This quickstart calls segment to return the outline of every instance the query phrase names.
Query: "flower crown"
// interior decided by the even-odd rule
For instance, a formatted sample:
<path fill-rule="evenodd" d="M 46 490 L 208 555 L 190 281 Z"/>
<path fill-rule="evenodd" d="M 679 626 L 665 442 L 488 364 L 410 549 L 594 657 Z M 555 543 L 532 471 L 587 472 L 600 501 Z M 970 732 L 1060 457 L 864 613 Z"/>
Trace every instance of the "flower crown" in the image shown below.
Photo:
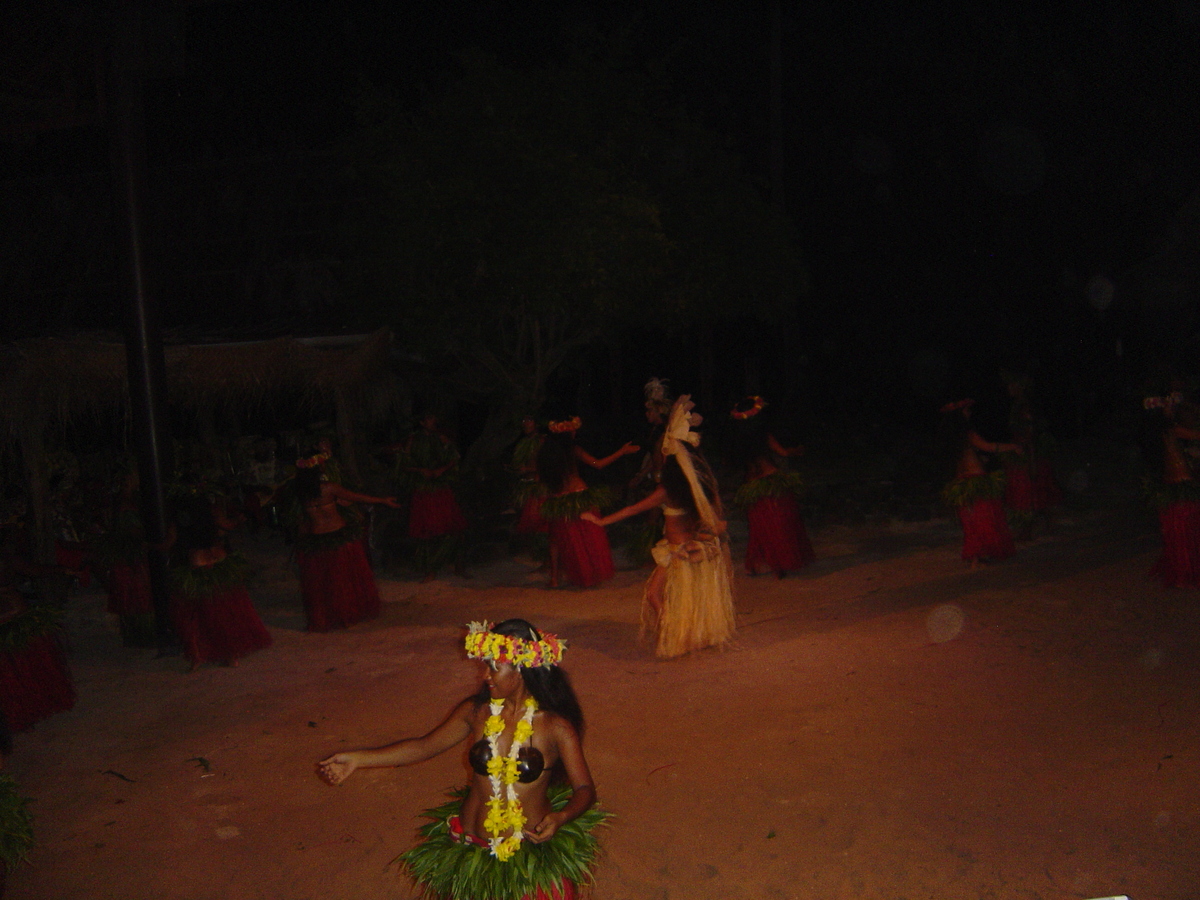
<path fill-rule="evenodd" d="M 974 403 L 973 398 L 965 398 L 958 401 L 948 403 L 941 407 L 940 413 L 950 413 L 970 408 Z"/>
<path fill-rule="evenodd" d="M 582 425 L 582 420 L 578 415 L 569 419 L 549 422 L 548 429 L 551 433 L 562 433 L 578 431 Z"/>
<path fill-rule="evenodd" d="M 502 635 L 491 631 L 492 622 L 469 622 L 465 642 L 466 653 L 469 658 L 489 660 L 499 663 L 508 663 L 519 669 L 558 665 L 561 661 L 567 642 L 552 634 L 543 633 L 540 640 L 534 641 L 510 635 Z"/>
<path fill-rule="evenodd" d="M 756 395 L 746 398 L 752 402 L 752 406 L 746 410 L 733 409 L 730 414 L 732 419 L 741 420 L 745 420 L 753 417 L 759 414 L 766 405 L 766 401 L 761 396 Z"/>
<path fill-rule="evenodd" d="M 319 466 L 330 458 L 329 452 L 321 452 L 312 456 L 297 460 L 295 464 L 297 469 L 307 469 Z"/>
<path fill-rule="evenodd" d="M 1143 402 L 1143 408 L 1147 410 L 1154 409 L 1159 409 L 1170 410 L 1183 401 L 1183 396 L 1181 392 L 1176 391 L 1164 396 L 1153 396 L 1145 398 Z"/>

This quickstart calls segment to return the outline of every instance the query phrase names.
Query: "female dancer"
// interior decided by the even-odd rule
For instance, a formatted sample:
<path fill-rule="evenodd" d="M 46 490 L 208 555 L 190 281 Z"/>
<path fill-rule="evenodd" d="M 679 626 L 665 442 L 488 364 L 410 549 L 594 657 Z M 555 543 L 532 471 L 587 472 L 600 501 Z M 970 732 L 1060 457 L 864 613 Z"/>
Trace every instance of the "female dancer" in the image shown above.
<path fill-rule="evenodd" d="M 1147 450 L 1157 464 L 1156 487 L 1153 498 L 1157 507 L 1163 543 L 1163 550 L 1152 571 L 1165 587 L 1200 587 L 1200 492 L 1184 453 L 1181 442 L 1200 441 L 1200 429 L 1180 423 L 1183 400 L 1181 393 L 1171 393 L 1164 397 L 1147 397 L 1143 404 L 1151 434 L 1151 443 Z"/>
<path fill-rule="evenodd" d="M 422 761 L 458 746 L 469 746 L 467 758 L 474 773 L 466 790 L 455 793 L 453 801 L 423 814 L 433 821 L 421 829 L 423 842 L 400 857 L 425 895 L 454 900 L 575 900 L 579 884 L 588 881 L 597 843 L 591 832 L 606 816 L 594 807 L 596 793 L 582 749 L 583 716 L 569 681 L 559 666 L 566 643 L 553 635 L 540 633 L 525 620 L 511 619 L 496 625 L 470 623 L 466 639 L 467 656 L 485 662 L 481 690 L 457 705 L 444 722 L 423 737 L 406 739 L 379 748 L 340 752 L 317 764 L 320 777 L 337 786 L 359 768 L 403 766 Z"/>
<path fill-rule="evenodd" d="M 797 473 L 781 468 L 782 460 L 803 454 L 803 446 L 785 448 L 769 430 L 764 411 L 767 405 L 761 396 L 750 396 L 739 402 L 731 412 L 735 427 L 731 456 L 733 463 L 743 470 L 744 480 L 734 500 L 746 509 L 748 532 L 745 566 L 747 573 L 753 575 L 762 570 L 773 571 L 780 578 L 811 563 L 816 557 L 801 514 L 798 498 L 803 484 Z"/>
<path fill-rule="evenodd" d="M 202 497 L 195 497 L 182 512 L 188 518 L 178 529 L 184 563 L 172 569 L 171 611 L 173 623 L 193 671 L 203 662 L 219 662 L 233 667 L 241 657 L 271 645 L 272 638 L 254 608 L 245 586 L 251 568 L 240 556 L 228 552 L 217 518 L 209 501 Z"/>
<path fill-rule="evenodd" d="M 602 518 L 588 512 L 583 518 L 602 527 L 659 507 L 664 514 L 664 536 L 652 550 L 656 566 L 645 586 L 642 611 L 642 631 L 655 628 L 657 656 L 668 659 L 710 646 L 722 646 L 732 638 L 736 627 L 731 582 L 731 565 L 724 521 L 714 478 L 703 459 L 688 448 L 699 444 L 699 435 L 690 429 L 701 421 L 687 395 L 682 395 L 673 407 L 663 441 L 665 458 L 660 485 L 645 499 Z"/>
<path fill-rule="evenodd" d="M 1061 496 L 1054 479 L 1049 454 L 1054 442 L 1037 416 L 1029 395 L 1031 381 L 1027 376 L 1008 373 L 1005 377 L 1010 403 L 1009 423 L 1011 439 L 1021 447 L 1021 454 L 1005 454 L 1002 459 L 1005 476 L 1005 505 L 1010 512 L 1010 518 L 1020 539 L 1027 540 L 1032 537 L 1035 520 L 1040 517 L 1048 519 L 1052 511 L 1061 501 Z"/>
<path fill-rule="evenodd" d="M 950 443 L 955 456 L 955 476 L 942 491 L 943 500 L 957 511 L 964 537 L 962 556 L 974 568 L 982 559 L 999 560 L 1015 555 L 1015 547 L 1000 500 L 1004 494 L 1004 477 L 1002 471 L 988 472 L 978 454 L 1021 453 L 1020 445 L 986 441 L 971 425 L 971 409 L 974 401 L 969 398 L 947 404 L 941 409 L 951 433 Z"/>
<path fill-rule="evenodd" d="M 533 535 L 546 533 L 549 527 L 540 513 L 546 494 L 545 488 L 539 481 L 537 471 L 537 457 L 546 436 L 538 430 L 536 419 L 531 415 L 525 415 L 521 421 L 521 436 L 514 447 L 511 462 L 511 470 L 517 475 L 517 483 L 514 493 L 514 502 L 520 514 L 514 530 L 517 535 Z"/>
<path fill-rule="evenodd" d="M 381 602 L 362 540 L 361 525 L 349 525 L 339 510 L 339 504 L 360 503 L 386 505 L 396 509 L 399 505 L 394 497 L 379 498 L 351 491 L 323 477 L 321 467 L 328 457 L 324 452 L 297 462 L 294 488 L 305 515 L 295 545 L 308 631 L 327 631 L 348 626 L 380 615 Z"/>
<path fill-rule="evenodd" d="M 146 545 L 137 499 L 139 480 L 136 471 L 125 474 L 115 501 L 110 529 L 94 541 L 93 554 L 105 571 L 108 594 L 107 610 L 118 617 L 123 646 L 142 648 L 154 647 L 157 642 Z"/>
<path fill-rule="evenodd" d="M 403 483 L 411 489 L 408 529 L 409 537 L 417 542 L 416 565 L 426 581 L 436 578 L 437 570 L 455 554 L 458 536 L 467 530 L 467 522 L 460 509 L 452 487 L 457 475 L 459 459 L 458 449 L 450 439 L 440 431 L 437 416 L 426 412 L 418 421 L 418 428 L 404 444 L 398 463 Z"/>
<path fill-rule="evenodd" d="M 563 577 L 570 583 L 585 587 L 597 585 L 612 577 L 614 569 L 610 546 L 605 532 L 591 521 L 581 518 L 582 513 L 599 509 L 607 505 L 608 489 L 588 487 L 578 473 L 578 462 L 582 461 L 596 469 L 602 469 L 623 456 L 638 452 L 638 446 L 628 442 L 609 456 L 597 459 L 575 444 L 575 434 L 582 424 L 578 416 L 571 419 L 549 422 L 549 433 L 538 454 L 537 465 L 539 478 L 550 493 L 542 507 L 542 514 L 549 524 L 550 546 L 550 587 L 557 587 Z"/>

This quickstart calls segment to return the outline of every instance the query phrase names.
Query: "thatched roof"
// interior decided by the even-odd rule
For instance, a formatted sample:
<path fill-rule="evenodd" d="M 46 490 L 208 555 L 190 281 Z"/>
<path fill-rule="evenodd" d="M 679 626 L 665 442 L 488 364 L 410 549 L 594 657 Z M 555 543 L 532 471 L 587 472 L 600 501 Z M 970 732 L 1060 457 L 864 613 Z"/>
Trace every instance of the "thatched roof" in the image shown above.
<path fill-rule="evenodd" d="M 285 338 L 257 341 L 178 345 L 165 347 L 168 404 L 190 408 L 209 406 L 252 408 L 286 393 L 314 406 L 337 398 L 359 418 L 371 421 L 390 413 L 395 394 L 394 369 L 390 356 L 391 332 L 382 330 L 373 334 L 342 338 Z M 125 345 L 111 341 L 39 339 L 20 342 L 0 349 L 0 429 L 11 437 L 25 424 L 36 422 L 52 425 L 72 424 L 92 416 L 109 415 L 128 407 Z"/>

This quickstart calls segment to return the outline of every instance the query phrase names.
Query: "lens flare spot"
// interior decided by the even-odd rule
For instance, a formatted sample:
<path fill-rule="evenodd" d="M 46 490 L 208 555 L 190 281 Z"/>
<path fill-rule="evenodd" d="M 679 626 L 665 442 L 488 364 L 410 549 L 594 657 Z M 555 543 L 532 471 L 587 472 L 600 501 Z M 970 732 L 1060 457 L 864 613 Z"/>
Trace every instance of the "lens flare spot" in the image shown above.
<path fill-rule="evenodd" d="M 933 607 L 926 620 L 927 630 L 930 640 L 936 643 L 942 643 L 950 641 L 958 637 L 964 628 L 966 620 L 965 614 L 961 608 L 955 604 L 946 603 Z"/>

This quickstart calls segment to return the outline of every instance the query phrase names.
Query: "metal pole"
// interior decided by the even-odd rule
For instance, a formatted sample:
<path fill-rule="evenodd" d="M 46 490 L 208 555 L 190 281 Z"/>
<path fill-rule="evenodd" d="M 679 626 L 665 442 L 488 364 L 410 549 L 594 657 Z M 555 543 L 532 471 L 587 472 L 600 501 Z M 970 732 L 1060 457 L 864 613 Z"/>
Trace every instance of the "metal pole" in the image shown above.
<path fill-rule="evenodd" d="M 167 558 L 168 520 L 163 483 L 170 451 L 165 414 L 165 363 L 157 306 L 149 284 L 149 271 L 144 232 L 145 174 L 146 168 L 143 112 L 144 48 L 142 44 L 142 10 L 136 1 L 117 6 L 114 33 L 110 118 L 115 186 L 121 214 L 119 225 L 128 289 L 126 352 L 129 389 L 135 445 L 139 465 L 141 510 L 148 547 L 149 568 L 159 654 L 176 653 L 178 643 L 170 622 Z"/>

